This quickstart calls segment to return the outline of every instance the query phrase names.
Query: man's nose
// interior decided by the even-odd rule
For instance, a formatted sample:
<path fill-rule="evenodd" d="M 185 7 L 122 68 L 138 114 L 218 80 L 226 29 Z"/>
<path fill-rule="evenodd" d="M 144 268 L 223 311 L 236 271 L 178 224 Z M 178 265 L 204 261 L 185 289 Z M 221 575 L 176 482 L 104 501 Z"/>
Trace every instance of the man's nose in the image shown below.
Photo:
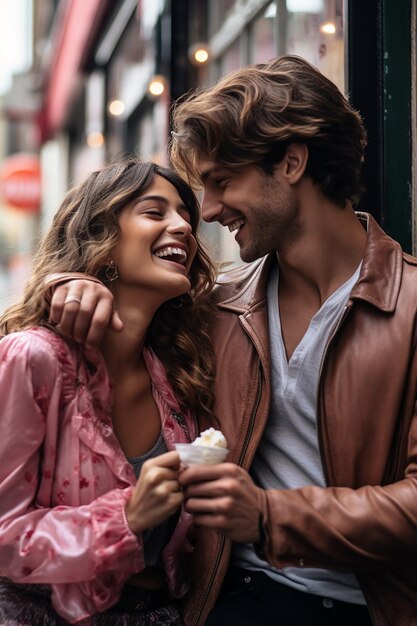
<path fill-rule="evenodd" d="M 219 219 L 223 209 L 223 205 L 219 196 L 215 194 L 205 191 L 202 198 L 201 207 L 202 217 L 204 221 L 208 222 L 212 222 L 219 221 Z"/>

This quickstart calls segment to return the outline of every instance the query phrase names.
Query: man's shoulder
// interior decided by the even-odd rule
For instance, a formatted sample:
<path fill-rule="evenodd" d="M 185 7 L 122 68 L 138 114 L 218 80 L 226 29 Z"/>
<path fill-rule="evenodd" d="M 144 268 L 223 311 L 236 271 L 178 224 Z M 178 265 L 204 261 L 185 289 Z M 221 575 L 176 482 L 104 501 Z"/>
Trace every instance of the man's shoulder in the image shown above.
<path fill-rule="evenodd" d="M 404 261 L 407 265 L 417 267 L 417 257 L 403 251 L 403 259 Z"/>
<path fill-rule="evenodd" d="M 245 263 L 236 267 L 222 271 L 218 276 L 216 282 L 212 295 L 212 300 L 217 303 L 233 296 L 237 293 L 245 289 L 258 275 L 265 261 L 265 256 L 250 263 Z"/>
<path fill-rule="evenodd" d="M 224 268 L 219 274 L 216 282 L 218 286 L 232 284 L 238 281 L 249 279 L 253 276 L 263 263 L 266 257 L 263 257 L 249 263 L 243 263 L 230 269 Z"/>

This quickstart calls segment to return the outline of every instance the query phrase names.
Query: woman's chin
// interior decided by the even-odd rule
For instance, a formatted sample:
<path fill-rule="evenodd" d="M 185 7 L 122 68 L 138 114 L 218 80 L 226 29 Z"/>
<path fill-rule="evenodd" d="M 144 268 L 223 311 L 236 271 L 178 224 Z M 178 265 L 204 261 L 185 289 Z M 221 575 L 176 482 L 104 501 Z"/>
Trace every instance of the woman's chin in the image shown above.
<path fill-rule="evenodd" d="M 181 281 L 178 281 L 177 289 L 173 288 L 175 285 L 170 285 L 171 289 L 167 289 L 165 293 L 166 296 L 165 301 L 174 301 L 180 298 L 190 291 L 191 287 L 191 283 L 185 276 L 181 286 L 179 283 Z"/>

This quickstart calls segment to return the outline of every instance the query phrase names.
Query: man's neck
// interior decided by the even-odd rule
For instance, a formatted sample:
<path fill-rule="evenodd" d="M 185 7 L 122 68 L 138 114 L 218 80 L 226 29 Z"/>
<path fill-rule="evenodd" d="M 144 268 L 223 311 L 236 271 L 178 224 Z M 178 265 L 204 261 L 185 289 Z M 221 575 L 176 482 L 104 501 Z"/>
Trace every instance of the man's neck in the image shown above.
<path fill-rule="evenodd" d="M 280 270 L 280 296 L 304 300 L 305 306 L 317 311 L 326 299 L 354 273 L 363 257 L 366 245 L 366 232 L 350 206 L 340 208 L 329 204 L 320 211 L 320 217 L 317 212 L 309 214 L 304 221 L 304 228 L 303 235 L 296 244 L 287 250 L 278 253 L 278 259 Z"/>

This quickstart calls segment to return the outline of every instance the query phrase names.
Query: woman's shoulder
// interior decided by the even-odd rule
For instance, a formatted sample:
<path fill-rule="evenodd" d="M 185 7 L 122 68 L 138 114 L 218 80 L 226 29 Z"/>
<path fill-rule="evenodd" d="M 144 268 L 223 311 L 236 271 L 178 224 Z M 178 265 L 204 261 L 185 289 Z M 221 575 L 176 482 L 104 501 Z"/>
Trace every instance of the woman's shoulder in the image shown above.
<path fill-rule="evenodd" d="M 2 347 L 6 346 L 10 347 L 15 346 L 20 348 L 18 349 L 28 349 L 32 347 L 36 347 L 40 349 L 52 349 L 56 343 L 65 343 L 63 339 L 54 332 L 46 327 L 34 326 L 29 328 L 11 333 L 2 337 L 0 344 Z"/>
<path fill-rule="evenodd" d="M 13 361 L 19 363 L 26 363 L 34 367 L 50 369 L 56 369 L 64 363 L 73 361 L 72 350 L 65 340 L 52 330 L 45 327 L 34 326 L 30 328 L 12 333 L 3 337 L 0 342 L 0 357 L 2 361 Z"/>

